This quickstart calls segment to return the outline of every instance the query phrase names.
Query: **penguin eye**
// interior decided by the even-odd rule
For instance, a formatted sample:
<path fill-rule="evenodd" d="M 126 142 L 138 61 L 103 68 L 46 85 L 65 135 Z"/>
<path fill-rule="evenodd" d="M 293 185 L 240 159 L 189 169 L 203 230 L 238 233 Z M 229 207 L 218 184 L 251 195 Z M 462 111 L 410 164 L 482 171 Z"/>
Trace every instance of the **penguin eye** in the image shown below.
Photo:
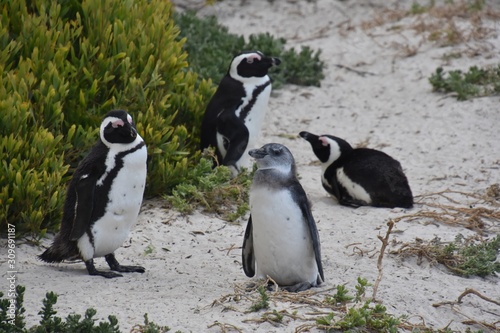
<path fill-rule="evenodd" d="M 123 127 L 124 125 L 124 124 L 123 120 L 119 119 L 115 119 L 115 120 L 109 123 L 108 125 L 108 127 L 110 123 L 113 128 Z"/>
<path fill-rule="evenodd" d="M 323 146 L 327 147 L 329 144 L 326 138 L 322 137 L 319 137 L 319 139 Z"/>
<path fill-rule="evenodd" d="M 281 153 L 281 149 L 279 148 L 275 148 L 271 150 L 272 154 L 275 155 L 279 155 Z"/>
<path fill-rule="evenodd" d="M 258 54 L 253 54 L 249 55 L 246 59 L 246 60 L 248 64 L 251 64 L 255 61 L 254 60 L 260 61 L 261 60 L 261 56 Z"/>

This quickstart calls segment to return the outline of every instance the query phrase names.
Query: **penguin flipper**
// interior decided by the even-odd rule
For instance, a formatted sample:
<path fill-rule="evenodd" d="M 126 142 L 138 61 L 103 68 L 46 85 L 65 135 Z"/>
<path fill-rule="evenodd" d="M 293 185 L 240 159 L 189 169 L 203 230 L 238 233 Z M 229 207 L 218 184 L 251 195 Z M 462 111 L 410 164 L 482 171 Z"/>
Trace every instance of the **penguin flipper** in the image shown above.
<path fill-rule="evenodd" d="M 77 183 L 75 188 L 76 194 L 76 200 L 75 217 L 73 221 L 73 226 L 70 235 L 70 240 L 75 241 L 84 235 L 90 224 L 93 208 L 95 188 L 97 180 L 96 177 L 89 174 L 81 177 Z"/>
<path fill-rule="evenodd" d="M 226 149 L 226 153 L 222 161 L 222 165 L 231 166 L 235 166 L 237 170 L 236 162 L 241 158 L 247 148 L 249 137 L 249 132 L 243 121 L 237 117 L 233 109 L 228 110 L 224 110 L 219 116 L 217 120 L 217 132 L 227 139 L 228 145 Z"/>
<path fill-rule="evenodd" d="M 293 199 L 296 200 L 303 215 L 306 220 L 308 228 L 310 232 L 316 262 L 321 281 L 317 280 L 318 285 L 324 281 L 324 276 L 322 264 L 321 259 L 321 254 L 319 234 L 317 228 L 314 218 L 312 215 L 310 205 L 307 199 L 306 200 L 302 200 L 295 198 Z M 292 192 L 298 193 L 302 192 L 302 195 L 299 196 L 306 199 L 307 197 L 304 190 L 298 181 L 291 184 Z"/>
<path fill-rule="evenodd" d="M 252 219 L 250 214 L 245 233 L 242 250 L 242 261 L 243 267 L 245 274 L 249 277 L 253 277 L 255 274 L 255 262 L 253 244 L 253 232 Z"/>
<path fill-rule="evenodd" d="M 323 188 L 329 193 L 335 197 L 339 202 L 340 204 L 341 197 L 338 180 L 336 174 L 336 168 L 332 166 L 329 166 L 326 170 L 322 182 Z"/>

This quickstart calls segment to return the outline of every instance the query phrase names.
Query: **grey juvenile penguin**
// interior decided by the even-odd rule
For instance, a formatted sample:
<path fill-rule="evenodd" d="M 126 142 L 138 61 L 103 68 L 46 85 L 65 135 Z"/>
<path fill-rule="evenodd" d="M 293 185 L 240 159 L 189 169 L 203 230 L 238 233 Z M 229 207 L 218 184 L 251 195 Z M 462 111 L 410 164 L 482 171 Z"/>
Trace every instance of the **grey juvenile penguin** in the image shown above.
<path fill-rule="evenodd" d="M 136 222 L 142 202 L 146 178 L 147 149 L 144 140 L 137 132 L 131 116 L 122 110 L 113 110 L 106 115 L 100 126 L 100 137 L 89 153 L 79 164 L 67 189 L 62 222 L 60 230 L 51 246 L 38 257 L 42 260 L 51 263 L 72 260 L 82 259 L 90 275 L 100 275 L 107 278 L 123 276 L 115 272 L 136 272 L 143 273 L 145 269 L 139 266 L 123 266 L 119 264 L 113 253 L 128 237 L 131 228 Z M 104 256 L 112 271 L 100 271 L 95 268 L 93 258 Z"/>
<path fill-rule="evenodd" d="M 391 208 L 396 207 L 411 208 L 413 204 L 413 196 L 406 177 L 399 162 L 383 152 L 367 148 L 360 148 L 354 149 L 343 139 L 329 135 L 317 135 L 304 131 L 298 134 L 310 143 L 315 154 L 322 163 L 322 184 L 326 191 L 336 197 L 341 205 L 356 207 L 366 205 Z"/>
<path fill-rule="evenodd" d="M 258 51 L 247 51 L 236 55 L 232 60 L 227 73 L 223 78 L 208 105 L 202 121 L 201 134 L 201 143 L 200 147 L 202 150 L 210 146 L 214 147 L 220 164 L 230 167 L 235 176 L 242 167 L 251 168 L 247 152 L 253 147 L 261 129 L 267 110 L 269 98 L 271 91 L 271 80 L 268 75 L 268 70 L 273 66 L 278 65 L 282 62 L 278 58 L 268 57 Z"/>
<path fill-rule="evenodd" d="M 279 286 L 291 291 L 300 291 L 320 285 L 324 280 L 321 256 L 319 236 L 306 194 L 296 176 L 296 169 L 294 159 L 288 148 L 280 144 L 270 143 L 259 149 L 250 150 L 249 153 L 256 161 L 258 168 L 255 173 L 250 192 L 250 214 L 244 237 L 242 257 L 244 271 L 247 276 L 260 278 L 271 277 Z"/>

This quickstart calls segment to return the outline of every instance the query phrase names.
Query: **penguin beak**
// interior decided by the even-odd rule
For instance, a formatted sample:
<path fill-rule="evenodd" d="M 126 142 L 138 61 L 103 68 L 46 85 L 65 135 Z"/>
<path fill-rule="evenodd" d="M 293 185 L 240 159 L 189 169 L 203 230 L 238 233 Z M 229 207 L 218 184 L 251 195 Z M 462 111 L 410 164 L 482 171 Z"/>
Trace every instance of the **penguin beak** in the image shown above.
<path fill-rule="evenodd" d="M 277 66 L 281 64 L 281 60 L 279 58 L 273 57 L 263 57 L 261 61 L 262 61 L 262 64 L 265 64 L 270 67 L 275 66 Z"/>
<path fill-rule="evenodd" d="M 132 125 L 131 127 L 131 131 L 130 133 L 131 137 L 135 139 L 137 136 L 137 131 Z"/>
<path fill-rule="evenodd" d="M 256 159 L 260 159 L 266 157 L 264 156 L 268 155 L 267 151 L 261 148 L 262 149 L 253 149 L 248 152 L 248 154 L 252 157 Z"/>
<path fill-rule="evenodd" d="M 278 58 L 272 57 L 271 60 L 271 62 L 273 66 L 277 66 L 281 64 L 281 60 Z"/>
<path fill-rule="evenodd" d="M 313 134 L 306 131 L 303 131 L 299 133 L 300 134 L 298 135 L 307 141 L 311 143 L 313 143 L 319 140 L 319 136 Z"/>

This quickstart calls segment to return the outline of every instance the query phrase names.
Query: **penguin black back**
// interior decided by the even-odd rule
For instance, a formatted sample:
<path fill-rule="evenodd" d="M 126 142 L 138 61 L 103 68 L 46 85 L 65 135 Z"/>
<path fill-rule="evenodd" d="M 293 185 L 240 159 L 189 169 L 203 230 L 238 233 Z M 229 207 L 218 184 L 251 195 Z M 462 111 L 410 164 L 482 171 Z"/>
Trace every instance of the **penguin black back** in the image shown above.
<path fill-rule="evenodd" d="M 331 135 L 316 135 L 303 131 L 299 135 L 310 143 L 315 154 L 322 163 L 322 183 L 325 190 L 337 198 L 340 204 L 355 207 L 365 205 L 369 205 L 377 207 L 394 207 L 411 208 L 413 204 L 413 196 L 406 177 L 399 162 L 383 152 L 374 149 L 364 148 L 353 149 L 345 140 Z"/>
<path fill-rule="evenodd" d="M 80 163 L 75 171 L 67 189 L 60 229 L 54 240 L 53 245 L 38 257 L 42 260 L 49 263 L 61 262 L 64 260 L 78 260 L 80 256 L 76 241 L 71 235 L 74 234 L 80 234 L 85 231 L 84 226 L 75 226 L 74 222 L 77 206 L 77 189 L 79 181 L 83 175 L 88 174 L 94 175 L 88 181 L 95 181 L 105 173 L 105 167 L 104 169 L 106 155 L 108 151 L 107 147 L 100 141 L 92 147 L 91 151 Z M 99 216 L 103 212 L 107 201 L 106 197 L 106 201 L 102 200 L 96 203 L 88 212 L 95 216 L 95 212 L 99 211 Z M 79 198 L 83 201 L 94 200 L 88 196 L 87 198 Z"/>

